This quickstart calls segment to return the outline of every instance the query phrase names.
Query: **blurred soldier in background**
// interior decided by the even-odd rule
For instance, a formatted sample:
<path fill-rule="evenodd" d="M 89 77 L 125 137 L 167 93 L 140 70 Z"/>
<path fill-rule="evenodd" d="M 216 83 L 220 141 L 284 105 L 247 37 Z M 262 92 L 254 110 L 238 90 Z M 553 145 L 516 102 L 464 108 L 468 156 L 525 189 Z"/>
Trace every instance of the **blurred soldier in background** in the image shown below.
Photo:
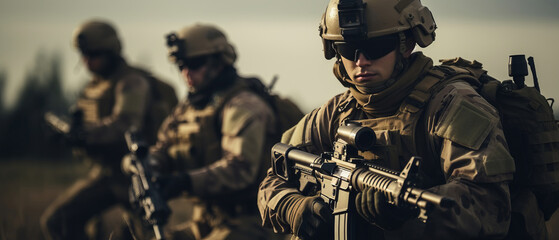
<path fill-rule="evenodd" d="M 240 77 L 234 65 L 237 56 L 234 47 L 230 44 L 222 31 L 211 25 L 196 24 L 185 28 L 178 32 L 169 34 L 167 38 L 171 61 L 177 65 L 188 88 L 187 98 L 177 106 L 172 114 L 164 122 L 158 134 L 158 142 L 150 150 L 149 169 L 161 176 L 157 178 L 165 198 L 172 198 L 184 193 L 193 198 L 195 202 L 192 221 L 176 226 L 169 227 L 166 236 L 171 239 L 269 239 L 268 230 L 261 228 L 255 201 L 257 187 L 269 165 L 270 146 L 279 138 L 274 110 L 263 94 L 257 93 L 251 86 L 262 84 L 259 80 Z"/>
<path fill-rule="evenodd" d="M 355 123 L 375 130 L 378 150 L 358 152 L 364 159 L 399 172 L 412 156 L 422 156 L 420 173 L 425 189 L 457 201 L 451 209 L 434 208 L 426 224 L 420 223 L 414 209 L 398 208 L 390 205 L 384 193 L 369 188 L 358 193 L 351 205 L 359 215 L 353 223 L 359 239 L 468 239 L 505 238 L 511 221 L 511 197 L 508 184 L 515 170 L 515 163 L 509 152 L 497 110 L 475 91 L 480 82 L 491 80 L 479 63 L 462 60 L 446 61 L 446 66 L 434 66 L 432 60 L 419 52 L 412 53 L 416 45 L 426 47 L 434 41 L 436 25 L 429 9 L 423 6 L 419 0 L 331 0 L 321 21 L 320 32 L 326 59 L 336 58 L 334 74 L 348 91 L 334 97 L 321 107 L 306 115 L 296 127 L 285 133 L 281 141 L 315 154 L 332 151 L 338 128 L 347 123 Z M 287 232 L 303 239 L 326 239 L 335 236 L 329 204 L 324 203 L 316 191 L 300 192 L 295 183 L 285 181 L 270 171 L 260 186 L 258 203 L 264 224 L 279 232 Z M 545 238 L 545 227 L 541 219 L 531 224 L 539 224 L 538 238 Z M 537 204 L 524 205 L 537 216 Z"/>
<path fill-rule="evenodd" d="M 118 204 L 126 209 L 130 208 L 128 194 L 129 180 L 121 171 L 121 160 L 127 149 L 123 133 L 130 128 L 141 129 L 152 143 L 156 137 L 156 132 L 160 124 L 177 102 L 174 90 L 151 76 L 148 72 L 129 66 L 121 55 L 121 43 L 114 27 L 105 21 L 92 20 L 84 23 L 74 31 L 73 44 L 81 54 L 82 60 L 92 75 L 92 79 L 82 91 L 75 106 L 75 111 L 81 112 L 81 123 L 72 125 L 83 127 L 70 130 L 75 138 L 75 152 L 77 157 L 91 162 L 92 166 L 89 175 L 77 182 L 57 199 L 43 214 L 41 222 L 45 236 L 49 239 L 69 239 L 76 240 L 88 238 L 84 230 L 86 223 L 95 216 Z"/>

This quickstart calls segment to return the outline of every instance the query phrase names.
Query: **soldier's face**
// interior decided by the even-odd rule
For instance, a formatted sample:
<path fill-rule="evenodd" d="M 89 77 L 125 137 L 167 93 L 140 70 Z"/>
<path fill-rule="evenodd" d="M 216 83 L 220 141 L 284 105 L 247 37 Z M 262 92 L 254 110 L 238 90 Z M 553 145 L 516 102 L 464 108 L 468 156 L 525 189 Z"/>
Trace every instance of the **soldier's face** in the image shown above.
<path fill-rule="evenodd" d="M 104 54 L 82 54 L 82 59 L 84 63 L 87 67 L 90 72 L 97 74 L 102 73 L 106 69 L 109 62 L 108 56 Z"/>
<path fill-rule="evenodd" d="M 210 56 L 202 56 L 200 57 L 192 58 L 186 60 L 184 65 L 181 68 L 181 74 L 187 85 L 190 92 L 196 92 L 201 90 L 207 88 L 220 73 L 224 66 L 216 63 L 215 59 Z"/>
<path fill-rule="evenodd" d="M 189 91 L 194 92 L 204 87 L 206 82 L 205 79 L 208 71 L 208 67 L 206 66 L 202 66 L 196 69 L 191 69 L 187 67 L 182 68 L 181 73 L 182 76 L 189 89 Z"/>
<path fill-rule="evenodd" d="M 376 59 L 367 59 L 363 53 L 358 53 L 357 61 L 350 60 L 342 56 L 342 61 L 346 71 L 351 79 L 356 83 L 382 82 L 388 80 L 392 75 L 396 61 L 396 51 L 394 50 L 383 56 Z"/>

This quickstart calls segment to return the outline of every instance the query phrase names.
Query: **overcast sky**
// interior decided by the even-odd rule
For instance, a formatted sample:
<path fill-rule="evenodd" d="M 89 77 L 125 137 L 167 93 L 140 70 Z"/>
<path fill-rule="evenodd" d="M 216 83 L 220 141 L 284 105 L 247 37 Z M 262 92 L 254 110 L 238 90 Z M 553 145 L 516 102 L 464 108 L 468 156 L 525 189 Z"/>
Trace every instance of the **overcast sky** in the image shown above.
<path fill-rule="evenodd" d="M 116 25 L 124 45 L 124 54 L 130 63 L 143 66 L 175 85 L 180 96 L 184 96 L 185 90 L 176 70 L 167 60 L 163 36 L 169 32 L 197 22 L 216 24 L 222 28 L 236 47 L 239 55 L 237 66 L 241 74 L 258 76 L 268 83 L 274 75 L 280 76 L 275 91 L 293 98 L 307 111 L 320 105 L 335 94 L 344 90 L 334 77 L 331 69 L 333 62 L 323 58 L 317 26 L 321 15 L 327 4 L 326 0 L 289 0 L 275 1 L 261 0 L 165 1 L 137 0 L 119 1 L 100 0 L 94 1 L 66 0 L 33 1 L 29 0 L 0 0 L 0 70 L 7 72 L 9 90 L 4 98 L 10 102 L 14 99 L 26 71 L 33 68 L 37 52 L 41 50 L 47 53 L 60 52 L 63 59 L 63 75 L 67 91 L 72 92 L 86 81 L 88 73 L 79 62 L 78 56 L 70 44 L 73 29 L 82 22 L 93 17 L 107 19 Z M 535 57 L 540 83 L 548 97 L 559 98 L 559 71 L 555 64 L 559 51 L 559 0 L 469 0 L 465 1 L 449 0 L 424 0 L 423 4 L 432 10 L 438 26 L 436 43 L 426 49 L 420 49 L 435 60 L 460 56 L 482 62 L 492 75 L 500 79 L 507 79 L 508 54 L 526 54 Z M 531 85 L 531 77 L 527 82 Z"/>

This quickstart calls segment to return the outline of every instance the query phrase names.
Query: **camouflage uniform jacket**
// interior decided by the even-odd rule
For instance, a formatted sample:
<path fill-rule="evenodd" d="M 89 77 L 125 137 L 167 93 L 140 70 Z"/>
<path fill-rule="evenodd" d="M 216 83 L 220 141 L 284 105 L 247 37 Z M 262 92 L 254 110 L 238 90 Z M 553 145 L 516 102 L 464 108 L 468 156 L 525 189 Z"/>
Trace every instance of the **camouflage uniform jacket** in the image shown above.
<path fill-rule="evenodd" d="M 426 107 L 424 115 L 416 127 L 415 146 L 406 145 L 404 140 L 397 150 L 401 167 L 412 153 L 424 157 L 422 171 L 430 191 L 453 198 L 458 202 L 457 206 L 449 210 L 436 209 L 431 213 L 427 224 L 422 224 L 416 219 L 409 220 L 398 230 L 387 232 L 377 238 L 404 239 L 497 238 L 506 236 L 510 220 L 510 194 L 507 182 L 512 178 L 513 161 L 508 151 L 500 123 L 498 112 L 477 93 L 467 82 L 455 81 L 439 89 L 433 95 Z M 337 128 L 341 124 L 343 109 L 350 108 L 354 111 L 355 120 L 361 119 L 366 122 L 370 120 L 359 105 L 355 102 L 351 92 L 347 91 L 330 100 L 324 105 L 305 116 L 294 128 L 283 134 L 282 142 L 298 146 L 304 150 L 315 154 L 331 151 Z M 299 193 L 296 188 L 276 176 L 270 171 L 260 186 L 258 196 L 258 205 L 264 225 L 273 227 L 276 232 L 290 232 L 290 227 L 278 214 L 277 207 L 286 195 Z M 389 145 L 393 131 L 379 131 L 378 126 L 372 126 L 380 143 Z M 396 118 L 387 117 L 371 120 L 390 125 L 399 125 L 401 121 Z M 475 109 L 466 114 L 470 120 L 480 120 L 481 122 L 456 121 L 464 113 L 464 107 L 475 106 Z M 370 233 L 363 234 L 374 239 L 375 226 L 370 225 Z M 479 128 L 471 124 L 480 124 L 484 128 Z M 370 155 L 363 154 L 366 159 L 371 159 Z M 387 167 L 393 167 L 393 164 L 387 163 Z M 406 137 L 403 133 L 398 139 Z M 426 142 L 432 143 L 430 148 Z"/>
<path fill-rule="evenodd" d="M 158 134 L 158 141 L 150 152 L 156 168 L 163 172 L 187 172 L 191 178 L 192 188 L 188 194 L 197 198 L 201 206 L 216 208 L 220 211 L 229 213 L 240 206 L 252 208 L 251 212 L 256 213 L 256 207 L 253 202 L 259 181 L 264 177 L 266 170 L 269 166 L 269 149 L 272 143 L 270 138 L 277 135 L 275 128 L 275 118 L 272 108 L 259 96 L 241 86 L 238 80 L 231 86 L 214 93 L 206 107 L 196 107 L 187 100 L 179 103 L 172 114 L 164 121 Z"/>
<path fill-rule="evenodd" d="M 124 139 L 124 132 L 134 126 L 141 129 L 143 126 L 143 122 L 151 98 L 148 80 L 139 72 L 130 67 L 123 61 L 122 61 L 112 74 L 105 78 L 99 76 L 95 76 L 82 91 L 77 102 L 77 108 L 83 111 L 84 115 L 84 122 L 86 150 L 88 157 L 94 158 L 94 162 L 100 162 L 103 164 L 119 167 L 121 158 L 127 151 L 126 145 Z"/>

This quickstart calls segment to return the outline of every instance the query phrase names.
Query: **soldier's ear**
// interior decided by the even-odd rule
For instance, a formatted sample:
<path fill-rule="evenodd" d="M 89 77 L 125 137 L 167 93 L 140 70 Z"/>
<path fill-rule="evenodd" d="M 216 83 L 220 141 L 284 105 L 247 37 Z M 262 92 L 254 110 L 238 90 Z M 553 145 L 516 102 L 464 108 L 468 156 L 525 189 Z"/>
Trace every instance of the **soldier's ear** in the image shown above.
<path fill-rule="evenodd" d="M 411 55 L 416 45 L 415 42 L 414 43 L 410 45 L 411 44 L 408 44 L 406 50 L 403 54 L 404 59 L 405 58 L 409 58 Z"/>
<path fill-rule="evenodd" d="M 407 33 L 409 34 L 405 34 L 406 38 L 405 43 L 406 50 L 403 52 L 403 56 L 404 58 L 408 58 L 412 53 L 415 48 L 416 44 L 417 46 L 416 42 L 412 36 L 411 38 L 411 34 Z"/>

